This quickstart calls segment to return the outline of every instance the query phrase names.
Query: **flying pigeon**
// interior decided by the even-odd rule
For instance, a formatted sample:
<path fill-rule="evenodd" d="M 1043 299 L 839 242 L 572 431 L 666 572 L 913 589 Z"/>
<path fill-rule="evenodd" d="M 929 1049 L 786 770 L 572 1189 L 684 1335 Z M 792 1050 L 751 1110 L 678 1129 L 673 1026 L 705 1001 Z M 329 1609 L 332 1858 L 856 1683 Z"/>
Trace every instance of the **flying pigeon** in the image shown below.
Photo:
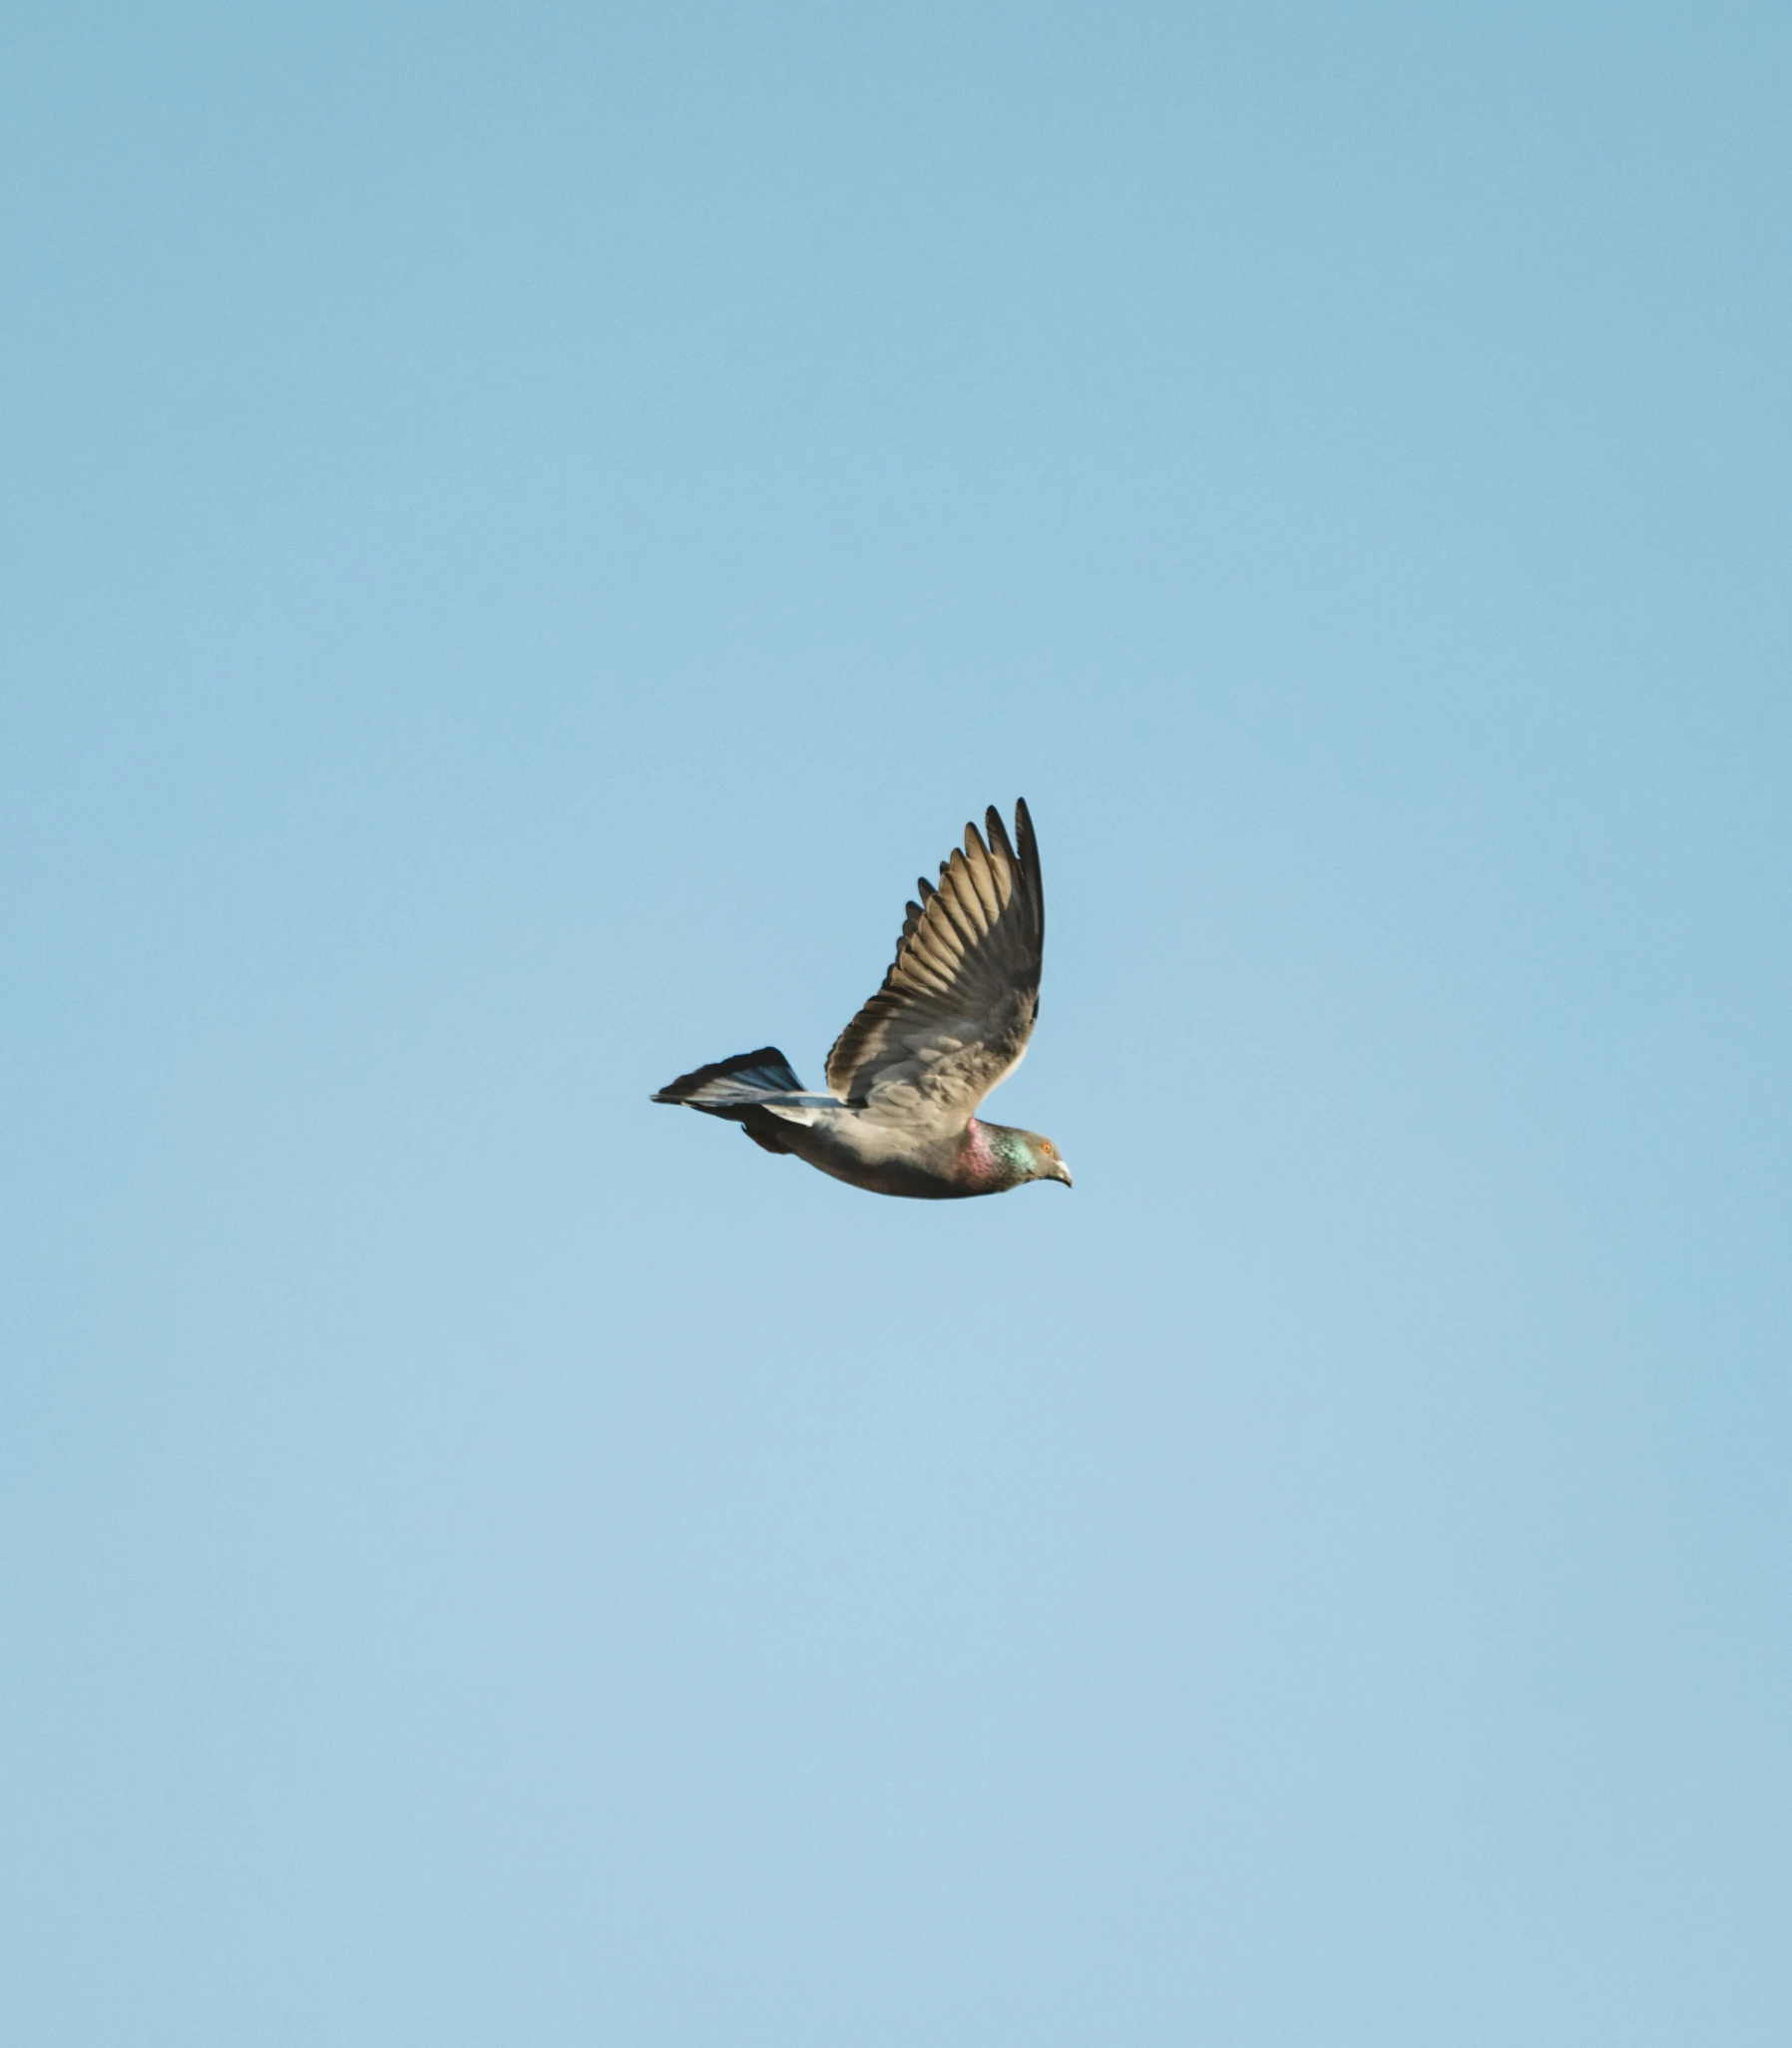
<path fill-rule="evenodd" d="M 938 887 L 920 879 L 884 983 L 840 1034 L 827 1058 L 827 1094 L 807 1093 L 781 1052 L 770 1046 L 696 1069 L 651 1097 L 736 1122 L 767 1153 L 794 1155 L 837 1179 L 879 1194 L 922 1199 L 951 1199 L 999 1193 L 1033 1180 L 1073 1181 L 1054 1143 L 1036 1133 L 979 1121 L 973 1113 L 982 1100 L 1020 1064 L 1036 1022 L 1044 927 L 1043 889 L 1037 844 L 1026 803 L 1017 802 L 1015 843 L 994 806 L 986 814 L 987 843 L 973 822 L 966 827 L 963 847 L 941 863 Z"/>

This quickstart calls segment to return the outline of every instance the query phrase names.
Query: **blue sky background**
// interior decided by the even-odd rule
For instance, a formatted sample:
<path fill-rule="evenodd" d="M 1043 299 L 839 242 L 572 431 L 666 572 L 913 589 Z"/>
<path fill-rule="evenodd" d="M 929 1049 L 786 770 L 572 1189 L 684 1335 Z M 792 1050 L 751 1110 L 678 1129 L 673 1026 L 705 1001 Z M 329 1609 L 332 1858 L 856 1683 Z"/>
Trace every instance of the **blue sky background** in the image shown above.
<path fill-rule="evenodd" d="M 1779 2048 L 1792 2024 L 1789 776 L 1789 15 L 1778 7 L 86 8 L 13 7 L 0 28 L 6 319 L 0 327 L 0 959 L 4 2002 L 33 2048 L 350 2043 L 1309 2048 Z M 1051 914 L 1041 1033 L 991 1113 L 1056 1137 L 1078 1184 L 941 1208 L 870 1199 L 645 1098 L 682 1068 L 774 1040 L 806 1077 L 884 969 L 907 892 L 983 805 L 1022 793 L 1040 822 Z"/>

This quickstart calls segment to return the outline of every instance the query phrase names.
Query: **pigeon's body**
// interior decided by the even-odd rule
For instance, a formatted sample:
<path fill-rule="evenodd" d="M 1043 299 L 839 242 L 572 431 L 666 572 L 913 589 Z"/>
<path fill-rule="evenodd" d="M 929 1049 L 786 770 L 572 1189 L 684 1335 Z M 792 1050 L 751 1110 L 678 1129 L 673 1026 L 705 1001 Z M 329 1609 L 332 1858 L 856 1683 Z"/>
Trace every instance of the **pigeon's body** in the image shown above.
<path fill-rule="evenodd" d="M 996 809 L 987 813 L 988 844 L 968 825 L 963 849 L 941 864 L 940 884 L 919 883 L 886 981 L 837 1039 L 827 1064 L 828 1095 L 806 1093 L 781 1053 L 770 1047 L 685 1074 L 653 1098 L 738 1122 L 762 1149 L 799 1157 L 827 1174 L 873 1192 L 919 1199 L 952 1199 L 1000 1192 L 1032 1179 L 1071 1180 L 1052 1142 L 1032 1133 L 981 1122 L 973 1114 L 980 1101 L 1020 1063 L 1036 1019 L 1043 940 L 1043 887 L 1032 824 L 1024 801 L 1016 806 L 1016 850 Z"/>
<path fill-rule="evenodd" d="M 746 1120 L 747 1134 L 767 1148 L 788 1152 L 836 1178 L 876 1193 L 923 1199 L 949 1199 L 999 1192 L 1037 1176 L 1025 1170 L 1030 1156 L 1030 1145 L 1016 1146 L 1013 1140 L 1032 1141 L 1032 1135 L 968 1119 L 963 1130 L 919 1130 L 877 1121 L 867 1113 L 837 1104 L 797 1113 L 764 1109 Z"/>

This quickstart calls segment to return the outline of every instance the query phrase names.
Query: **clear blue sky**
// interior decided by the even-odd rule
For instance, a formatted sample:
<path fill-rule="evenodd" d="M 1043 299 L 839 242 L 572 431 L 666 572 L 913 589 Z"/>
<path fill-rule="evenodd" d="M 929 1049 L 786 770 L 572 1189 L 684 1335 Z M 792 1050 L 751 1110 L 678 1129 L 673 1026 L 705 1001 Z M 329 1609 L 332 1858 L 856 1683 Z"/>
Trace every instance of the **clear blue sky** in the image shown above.
<path fill-rule="evenodd" d="M 0 29 L 0 1571 L 7 1648 L 0 1772 L 6 2031 L 32 2048 L 1778 2048 L 1792 2036 L 1792 668 L 1788 241 L 1792 19 L 1783 7 L 82 7 L 15 6 Z M 1021 794 L 1038 817 L 1051 907 L 1041 1032 L 991 1114 L 1057 1138 L 1078 1184 L 946 1207 L 867 1198 L 646 1096 L 698 1061 L 776 1041 L 806 1079 L 885 966 L 907 892 L 983 805 Z"/>

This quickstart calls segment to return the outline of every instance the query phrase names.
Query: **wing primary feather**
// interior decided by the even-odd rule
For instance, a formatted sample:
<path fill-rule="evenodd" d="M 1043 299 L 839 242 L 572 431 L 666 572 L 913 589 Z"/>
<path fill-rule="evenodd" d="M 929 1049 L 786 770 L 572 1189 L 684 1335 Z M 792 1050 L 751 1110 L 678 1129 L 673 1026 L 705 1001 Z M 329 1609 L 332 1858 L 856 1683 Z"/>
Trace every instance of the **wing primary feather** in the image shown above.
<path fill-rule="evenodd" d="M 990 858 L 975 823 L 968 823 L 966 829 L 966 868 L 980 901 L 986 918 L 991 925 L 999 918 L 1002 905 L 994 880 Z"/>
<path fill-rule="evenodd" d="M 992 805 L 987 812 L 986 821 L 992 868 L 1004 912 L 1012 900 L 1017 886 L 1016 865 L 1014 851 L 1000 812 Z"/>
<path fill-rule="evenodd" d="M 1038 845 L 1029 809 L 1024 798 L 1018 798 L 1016 804 L 1017 843 L 1020 867 L 1026 880 L 1036 946 L 1043 943 L 1044 925 L 1043 883 Z"/>
<path fill-rule="evenodd" d="M 924 929 L 911 945 L 910 952 L 916 964 L 949 980 L 957 974 L 963 962 L 962 952 L 956 952 L 932 942 L 933 935 Z"/>
<path fill-rule="evenodd" d="M 969 945 L 974 945 L 982 935 L 980 917 L 973 917 L 971 904 L 964 901 L 967 894 L 975 901 L 974 885 L 963 877 L 964 857 L 956 852 L 939 895 L 955 927 Z"/>

